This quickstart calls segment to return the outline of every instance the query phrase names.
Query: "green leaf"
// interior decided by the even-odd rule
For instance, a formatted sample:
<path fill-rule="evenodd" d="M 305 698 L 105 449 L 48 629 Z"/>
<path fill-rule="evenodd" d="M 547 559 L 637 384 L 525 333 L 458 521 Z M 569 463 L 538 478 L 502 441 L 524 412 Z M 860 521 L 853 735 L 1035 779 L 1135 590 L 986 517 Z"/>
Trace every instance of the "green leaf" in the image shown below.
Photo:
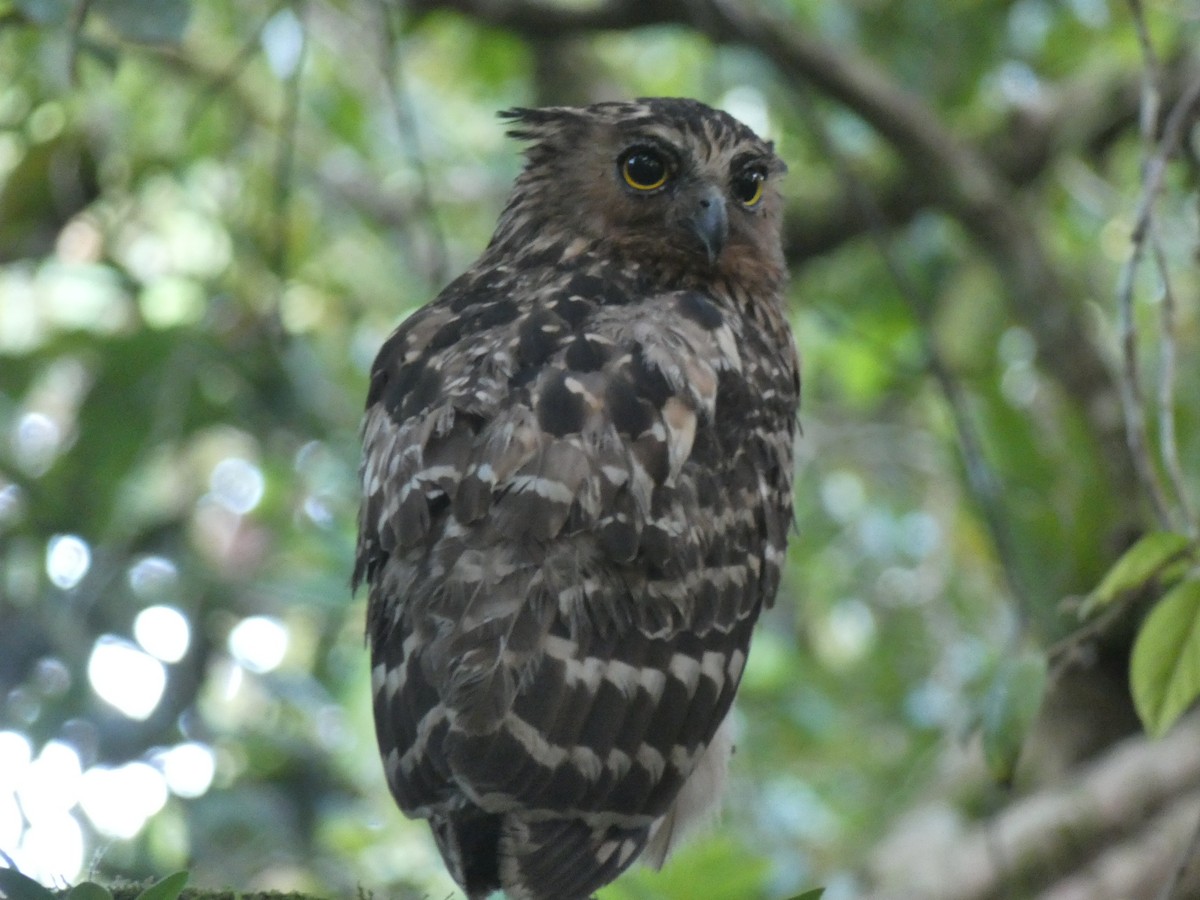
<path fill-rule="evenodd" d="M 177 900 L 187 883 L 189 876 L 188 871 L 179 871 L 164 878 L 140 893 L 135 900 Z"/>
<path fill-rule="evenodd" d="M 180 43 L 187 24 L 190 10 L 188 0 L 94 0 L 92 9 L 105 19 L 127 40 L 146 43 Z"/>
<path fill-rule="evenodd" d="M 14 868 L 0 868 L 0 892 L 9 900 L 55 900 L 54 894 L 36 881 Z"/>
<path fill-rule="evenodd" d="M 1200 694 L 1200 577 L 1183 582 L 1164 595 L 1152 611 L 1140 631 L 1134 645 L 1131 664 L 1131 687 L 1136 709 L 1147 731 L 1161 737 Z"/>
<path fill-rule="evenodd" d="M 992 776 L 1001 784 L 1011 784 L 1024 742 L 1041 706 L 1045 689 L 1047 666 L 1044 654 L 1030 650 L 1002 663 L 983 701 L 981 730 L 985 761 Z"/>
<path fill-rule="evenodd" d="M 88 881 L 77 884 L 72 888 L 67 895 L 67 900 L 113 900 L 112 895 L 108 889 L 94 882 Z"/>
<path fill-rule="evenodd" d="M 1138 589 L 1157 576 L 1169 565 L 1188 553 L 1190 546 L 1187 536 L 1172 532 L 1151 532 L 1140 539 L 1122 555 L 1105 576 L 1098 587 L 1090 594 L 1080 610 L 1080 618 L 1085 618 L 1126 592 Z"/>
<path fill-rule="evenodd" d="M 822 887 L 817 888 L 811 889 L 793 897 L 789 900 L 820 900 L 823 896 L 826 888 Z"/>

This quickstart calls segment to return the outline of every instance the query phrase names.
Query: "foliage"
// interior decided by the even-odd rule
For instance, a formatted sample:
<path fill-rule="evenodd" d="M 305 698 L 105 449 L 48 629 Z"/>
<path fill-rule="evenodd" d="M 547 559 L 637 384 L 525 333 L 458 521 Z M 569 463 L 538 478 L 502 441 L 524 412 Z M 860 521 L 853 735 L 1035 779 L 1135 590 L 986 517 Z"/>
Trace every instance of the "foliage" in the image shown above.
<path fill-rule="evenodd" d="M 468 263 L 485 243 L 520 159 L 493 113 L 508 106 L 681 93 L 724 107 L 772 137 L 788 165 L 792 319 L 805 362 L 796 520 L 782 595 L 759 629 L 740 693 L 738 750 L 724 819 L 660 874 L 635 870 L 601 894 L 605 900 L 694 897 L 790 898 L 816 882 L 840 900 L 869 886 L 872 847 L 916 801 L 944 794 L 969 818 L 996 805 L 988 774 L 1021 790 L 1057 775 L 1031 771 L 1023 748 L 1063 663 L 1045 647 L 1117 643 L 1133 684 L 1110 695 L 1161 734 L 1200 694 L 1196 513 L 1200 451 L 1196 156 L 1194 140 L 1197 24 L 1181 3 L 1154 4 L 1145 23 L 1118 0 L 914 3 L 436 2 L 383 3 L 0 0 L 0 848 L 43 884 L 114 878 L 144 879 L 186 867 L 192 884 L 399 897 L 448 896 L 452 889 L 422 824 L 405 822 L 386 795 L 373 744 L 360 598 L 347 588 L 355 527 L 358 417 L 371 357 L 390 329 Z M 970 736 L 971 779 L 948 779 L 944 763 Z"/>
<path fill-rule="evenodd" d="M 1186 536 L 1172 532 L 1152 532 L 1143 536 L 1112 565 L 1100 583 L 1090 594 L 1080 612 L 1081 616 L 1087 616 L 1124 595 L 1145 589 L 1150 583 L 1161 579 L 1167 569 L 1177 563 L 1187 562 L 1193 550 L 1192 543 Z"/>
<path fill-rule="evenodd" d="M 91 881 L 81 882 L 61 892 L 52 892 L 14 867 L 0 869 L 0 889 L 9 900 L 53 900 L 60 896 L 65 900 L 113 900 L 114 894 L 106 887 Z M 180 900 L 188 880 L 188 872 L 177 872 L 162 879 L 132 895 L 132 900 Z"/>
<path fill-rule="evenodd" d="M 1158 736 L 1164 733 L 1200 696 L 1200 580 L 1194 577 L 1182 581 L 1161 598 L 1139 633 L 1132 656 L 1132 681 L 1133 697 L 1139 714 L 1147 729 Z"/>

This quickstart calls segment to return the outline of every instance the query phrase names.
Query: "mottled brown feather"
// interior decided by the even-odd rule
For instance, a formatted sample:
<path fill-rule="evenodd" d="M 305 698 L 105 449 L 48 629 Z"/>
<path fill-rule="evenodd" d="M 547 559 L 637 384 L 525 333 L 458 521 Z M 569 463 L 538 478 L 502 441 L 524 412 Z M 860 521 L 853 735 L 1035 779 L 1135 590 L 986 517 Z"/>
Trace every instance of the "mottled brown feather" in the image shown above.
<path fill-rule="evenodd" d="M 428 818 L 449 870 L 472 899 L 501 888 L 514 900 L 581 900 L 625 871 L 652 838 L 655 865 L 671 850 L 679 824 L 705 805 L 729 753 L 728 739 L 713 742 L 734 698 L 758 614 L 775 599 L 791 514 L 792 444 L 799 389 L 797 362 L 784 308 L 777 177 L 784 169 L 771 147 L 729 116 L 689 100 L 655 99 L 578 109 L 512 110 L 513 134 L 528 142 L 527 161 L 490 244 L 475 264 L 388 337 L 373 367 L 364 423 L 363 495 L 354 581 L 367 583 L 377 734 L 391 791 L 406 814 Z M 622 182 L 619 160 L 630 147 L 651 147 L 671 162 L 667 186 L 645 194 Z M 694 223 L 717 196 L 727 219 L 722 250 L 711 259 Z M 747 209 L 731 194 L 730 183 L 749 165 L 767 179 L 762 201 Z M 711 742 L 720 759 L 700 765 Z"/>

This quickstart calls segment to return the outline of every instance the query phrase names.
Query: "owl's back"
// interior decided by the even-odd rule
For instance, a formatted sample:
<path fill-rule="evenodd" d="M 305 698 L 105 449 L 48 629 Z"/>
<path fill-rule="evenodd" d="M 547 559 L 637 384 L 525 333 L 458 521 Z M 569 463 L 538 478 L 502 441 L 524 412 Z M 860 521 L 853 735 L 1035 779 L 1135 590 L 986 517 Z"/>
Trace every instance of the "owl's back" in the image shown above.
<path fill-rule="evenodd" d="M 525 261 L 493 250 L 388 338 L 373 368 L 364 432 L 363 500 L 355 581 L 367 581 L 377 732 L 390 787 L 406 814 L 428 818 L 448 867 L 473 899 L 502 886 L 512 898 L 583 898 L 621 873 L 654 837 L 657 862 L 673 842 L 675 822 L 719 780 L 730 746 L 725 720 L 742 673 L 753 623 L 775 595 L 791 516 L 791 445 L 798 394 L 796 359 L 778 295 L 755 298 L 736 280 L 683 278 L 665 290 L 639 261 L 601 253 L 568 235 L 544 240 Z"/>

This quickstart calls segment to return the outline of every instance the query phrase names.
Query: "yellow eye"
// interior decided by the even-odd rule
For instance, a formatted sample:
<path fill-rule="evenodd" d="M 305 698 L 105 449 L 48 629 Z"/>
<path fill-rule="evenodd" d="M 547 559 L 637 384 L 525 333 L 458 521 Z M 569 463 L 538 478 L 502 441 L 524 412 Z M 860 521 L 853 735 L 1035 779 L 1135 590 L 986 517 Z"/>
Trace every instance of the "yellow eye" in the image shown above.
<path fill-rule="evenodd" d="M 626 185 L 639 191 L 654 191 L 665 184 L 670 173 L 667 162 L 659 152 L 651 148 L 639 147 L 630 150 L 620 159 L 620 170 Z"/>
<path fill-rule="evenodd" d="M 756 168 L 751 168 L 740 173 L 733 178 L 731 185 L 733 196 L 746 207 L 752 207 L 759 202 L 763 194 L 766 175 L 762 169 Z"/>

